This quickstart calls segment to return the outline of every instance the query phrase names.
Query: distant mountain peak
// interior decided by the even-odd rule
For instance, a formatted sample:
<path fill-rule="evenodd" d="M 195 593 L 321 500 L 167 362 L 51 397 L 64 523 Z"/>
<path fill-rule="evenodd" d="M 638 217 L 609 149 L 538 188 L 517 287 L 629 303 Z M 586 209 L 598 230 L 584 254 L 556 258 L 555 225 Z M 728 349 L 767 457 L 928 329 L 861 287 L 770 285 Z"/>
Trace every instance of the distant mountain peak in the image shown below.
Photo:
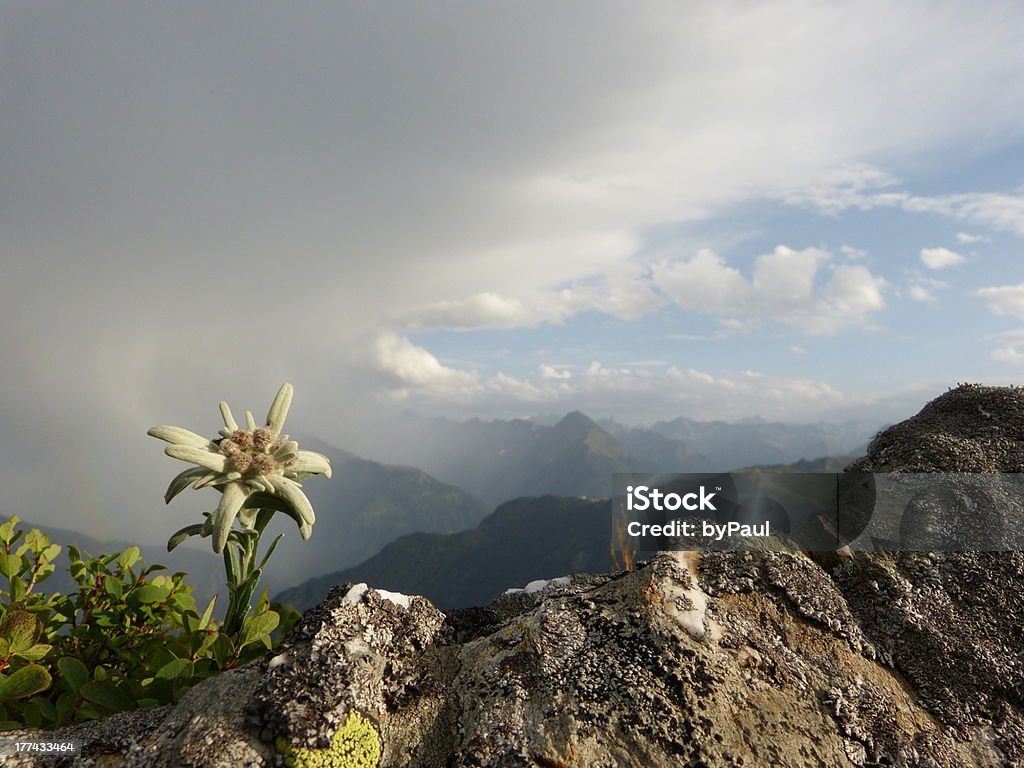
<path fill-rule="evenodd" d="M 593 429 L 600 429 L 599 425 L 586 415 L 580 411 L 576 410 L 568 413 L 555 425 L 555 429 L 584 429 L 588 430 Z"/>

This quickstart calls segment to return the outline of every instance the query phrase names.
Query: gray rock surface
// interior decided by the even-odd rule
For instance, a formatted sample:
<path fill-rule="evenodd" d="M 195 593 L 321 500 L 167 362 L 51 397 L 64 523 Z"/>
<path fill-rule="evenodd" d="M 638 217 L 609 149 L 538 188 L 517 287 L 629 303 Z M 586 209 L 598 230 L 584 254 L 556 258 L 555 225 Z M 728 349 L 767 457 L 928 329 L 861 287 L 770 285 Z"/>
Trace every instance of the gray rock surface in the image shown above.
<path fill-rule="evenodd" d="M 1024 556 L 1017 552 L 796 554 L 760 552 L 697 553 L 661 553 L 631 573 L 581 577 L 540 592 L 508 594 L 487 606 L 443 614 L 427 602 L 341 584 L 307 615 L 273 657 L 196 686 L 176 707 L 138 712 L 65 730 L 88 745 L 75 765 L 220 766 L 283 764 L 280 746 L 303 749 L 308 764 L 361 767 L 359 760 L 325 760 L 358 712 L 381 750 L 380 765 L 411 768 L 537 766 L 544 768 L 643 766 L 926 766 L 934 768 L 1024 766 Z M 958 387 L 876 438 L 856 468 L 865 471 L 1024 471 L 1024 389 Z"/>

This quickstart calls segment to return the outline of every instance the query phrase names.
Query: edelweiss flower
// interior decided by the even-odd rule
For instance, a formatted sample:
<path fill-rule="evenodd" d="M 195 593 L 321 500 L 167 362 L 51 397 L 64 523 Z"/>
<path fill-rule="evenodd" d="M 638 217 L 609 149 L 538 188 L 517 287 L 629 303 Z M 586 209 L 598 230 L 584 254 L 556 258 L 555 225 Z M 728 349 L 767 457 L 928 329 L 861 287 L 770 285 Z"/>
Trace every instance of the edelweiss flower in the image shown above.
<path fill-rule="evenodd" d="M 313 508 L 297 481 L 316 474 L 332 476 L 328 458 L 319 453 L 299 449 L 298 444 L 280 433 L 293 397 L 293 387 L 286 382 L 279 390 L 268 413 L 265 426 L 257 427 L 251 412 L 246 412 L 247 429 L 239 429 L 226 402 L 219 403 L 225 427 L 220 430 L 220 438 L 209 440 L 182 427 L 158 426 L 148 430 L 147 434 L 170 443 L 165 452 L 168 456 L 198 465 L 181 473 L 173 479 L 164 496 L 167 503 L 190 484 L 196 489 L 212 485 L 223 493 L 218 507 L 195 532 L 205 536 L 212 534 L 214 552 L 223 551 L 236 516 L 244 528 L 252 528 L 258 509 L 266 508 L 284 512 L 296 521 L 303 540 L 310 537 L 315 519 Z"/>

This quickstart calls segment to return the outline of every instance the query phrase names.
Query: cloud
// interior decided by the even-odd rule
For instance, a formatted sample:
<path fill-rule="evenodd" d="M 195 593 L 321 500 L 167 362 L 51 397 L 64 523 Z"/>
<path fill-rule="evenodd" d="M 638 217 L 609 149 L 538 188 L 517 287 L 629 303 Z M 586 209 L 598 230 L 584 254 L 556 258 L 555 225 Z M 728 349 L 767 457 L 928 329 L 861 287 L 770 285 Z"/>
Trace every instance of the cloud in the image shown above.
<path fill-rule="evenodd" d="M 1024 236 L 1024 192 L 973 192 L 930 196 L 913 194 L 905 189 L 901 181 L 880 168 L 865 164 L 856 164 L 852 166 L 841 166 L 811 181 L 792 188 L 777 190 L 769 195 L 790 204 L 810 208 L 827 215 L 835 216 L 850 209 L 867 210 L 878 208 L 895 208 L 914 213 L 929 213 L 980 226 Z M 956 240 L 961 243 L 979 242 L 988 238 L 982 236 L 959 233 Z"/>
<path fill-rule="evenodd" d="M 728 326 L 736 330 L 748 330 L 762 319 L 790 325 L 810 335 L 833 334 L 846 327 L 865 325 L 869 315 L 884 308 L 884 279 L 873 275 L 865 266 L 842 264 L 832 267 L 830 253 L 820 249 L 810 248 L 798 251 L 779 245 L 773 252 L 757 256 L 749 280 L 737 269 L 727 265 L 724 258 L 708 250 L 702 250 L 688 260 L 667 261 L 653 268 L 653 279 L 658 288 L 684 309 L 722 317 Z M 827 279 L 822 283 L 817 278 L 827 264 Z"/>
<path fill-rule="evenodd" d="M 955 237 L 958 243 L 963 244 L 972 244 L 984 242 L 989 242 L 991 238 L 981 235 L 979 235 L 962 232 L 958 232 Z"/>
<path fill-rule="evenodd" d="M 148 425 L 201 415 L 221 398 L 259 404 L 286 379 L 296 384 L 295 424 L 321 424 L 326 440 L 351 441 L 382 387 L 409 398 L 471 398 L 479 413 L 496 413 L 514 383 L 445 365 L 399 334 L 367 343 L 392 327 L 511 328 L 593 310 L 631 318 L 653 307 L 659 288 L 638 261 L 648 232 L 718 217 L 738 204 L 816 185 L 829 168 L 843 167 L 851 204 L 905 203 L 893 179 L 875 169 L 892 160 L 977 147 L 1021 135 L 1024 73 L 1018 65 L 1023 19 L 1015 3 L 868 3 L 621 4 L 598 2 L 554 6 L 431 3 L 398 14 L 383 4 L 262 5 L 247 10 L 243 25 L 231 4 L 208 3 L 189 15 L 172 5 L 148 5 L 131 14 L 77 4 L 19 3 L 1 33 L 10 65 L 0 71 L 4 126 L 0 134 L 0 260 L 11 268 L 0 282 L 0 348 L 8 403 L 46 402 L 38 412 L 12 406 L 0 414 L 0 433 L 20 437 L 3 452 L 0 470 L 7 505 L 43 522 L 64 523 L 68 498 L 101 512 L 88 523 L 100 535 L 131 523 L 153 540 L 190 519 L 187 507 L 137 521 L 167 482 L 165 461 L 138 449 Z M 827 331 L 856 325 L 884 304 L 878 277 L 794 257 L 803 275 L 817 263 L 810 297 L 805 282 L 762 288 L 768 278 L 730 264 L 706 277 L 732 280 L 748 302 L 736 316 L 714 314 L 732 329 L 771 321 Z M 930 201 L 967 225 L 1021 229 L 1019 198 L 1014 194 Z M 648 380 L 631 370 L 632 399 L 590 399 L 629 410 L 644 399 Z M 530 380 L 536 396 L 562 397 L 558 384 Z M 653 405 L 678 412 L 680 402 L 654 398 Z M 754 395 L 728 408 L 760 408 Z"/>
<path fill-rule="evenodd" d="M 994 334 L 988 337 L 988 341 L 995 341 L 998 345 L 990 350 L 990 356 L 998 362 L 1016 366 L 1024 365 L 1024 329 L 1017 329 Z"/>
<path fill-rule="evenodd" d="M 375 341 L 373 361 L 378 371 L 390 380 L 390 394 L 397 399 L 406 399 L 414 392 L 447 397 L 469 395 L 479 390 L 479 376 L 474 372 L 468 372 L 444 366 L 428 351 L 414 344 L 406 338 L 393 333 L 384 333 Z"/>
<path fill-rule="evenodd" d="M 981 299 L 994 314 L 1002 316 L 1011 316 L 1024 319 L 1024 283 L 1016 285 L 988 287 L 973 291 L 972 295 Z"/>
<path fill-rule="evenodd" d="M 788 347 L 788 351 L 792 354 L 802 356 L 808 355 L 808 350 L 804 347 L 797 345 L 792 345 Z"/>
<path fill-rule="evenodd" d="M 691 413 L 705 419 L 733 419 L 752 414 L 801 421 L 845 402 L 845 395 L 827 382 L 773 375 L 751 370 L 711 372 L 694 367 L 666 366 L 660 361 L 638 361 L 632 364 L 608 365 L 596 360 L 574 373 L 548 365 L 540 365 L 533 376 L 515 376 L 502 371 L 489 376 L 443 368 L 429 352 L 401 339 L 390 339 L 383 346 L 388 349 L 381 366 L 389 373 L 388 394 L 427 413 L 445 413 L 457 408 L 460 413 L 517 416 L 541 403 L 550 409 L 581 409 L 593 415 L 652 421 L 672 414 Z"/>
<path fill-rule="evenodd" d="M 919 284 L 910 286 L 909 293 L 911 299 L 918 302 L 931 303 L 936 302 L 937 300 L 933 293 L 926 287 Z"/>
<path fill-rule="evenodd" d="M 945 248 L 938 247 L 936 248 L 925 248 L 920 251 L 920 259 L 929 269 L 936 270 L 940 270 L 961 264 L 966 262 L 966 258 L 955 252 Z"/>
<path fill-rule="evenodd" d="M 572 373 L 564 368 L 557 368 L 553 366 L 543 364 L 539 366 L 538 371 L 541 379 L 552 380 L 568 380 L 572 378 Z"/>

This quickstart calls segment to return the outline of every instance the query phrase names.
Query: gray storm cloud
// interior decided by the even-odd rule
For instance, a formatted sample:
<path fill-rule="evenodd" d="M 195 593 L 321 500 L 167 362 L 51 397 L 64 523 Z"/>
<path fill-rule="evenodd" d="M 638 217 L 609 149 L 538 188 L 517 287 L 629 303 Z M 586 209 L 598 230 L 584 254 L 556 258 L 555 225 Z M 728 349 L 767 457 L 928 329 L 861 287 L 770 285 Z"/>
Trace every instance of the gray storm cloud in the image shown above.
<path fill-rule="evenodd" d="M 990 4 L 983 15 L 962 4 L 807 9 L 804 4 L 719 4 L 704 12 L 665 4 L 344 3 L 260 6 L 245 3 L 65 4 L 39 2 L 0 5 L 0 353 L 3 510 L 41 521 L 157 540 L 205 506 L 197 499 L 164 512 L 159 494 L 176 467 L 144 433 L 154 423 L 173 423 L 212 434 L 219 399 L 260 410 L 283 380 L 295 383 L 294 427 L 357 450 L 379 407 L 380 376 L 366 362 L 395 319 L 498 291 L 510 301 L 628 267 L 632 244 L 649 225 L 705 217 L 747 197 L 801 187 L 830 167 L 858 159 L 878 161 L 979 136 L 1020 131 L 1019 17 L 1011 4 Z M 987 84 L 999 76 L 1000 99 L 987 98 Z"/>

